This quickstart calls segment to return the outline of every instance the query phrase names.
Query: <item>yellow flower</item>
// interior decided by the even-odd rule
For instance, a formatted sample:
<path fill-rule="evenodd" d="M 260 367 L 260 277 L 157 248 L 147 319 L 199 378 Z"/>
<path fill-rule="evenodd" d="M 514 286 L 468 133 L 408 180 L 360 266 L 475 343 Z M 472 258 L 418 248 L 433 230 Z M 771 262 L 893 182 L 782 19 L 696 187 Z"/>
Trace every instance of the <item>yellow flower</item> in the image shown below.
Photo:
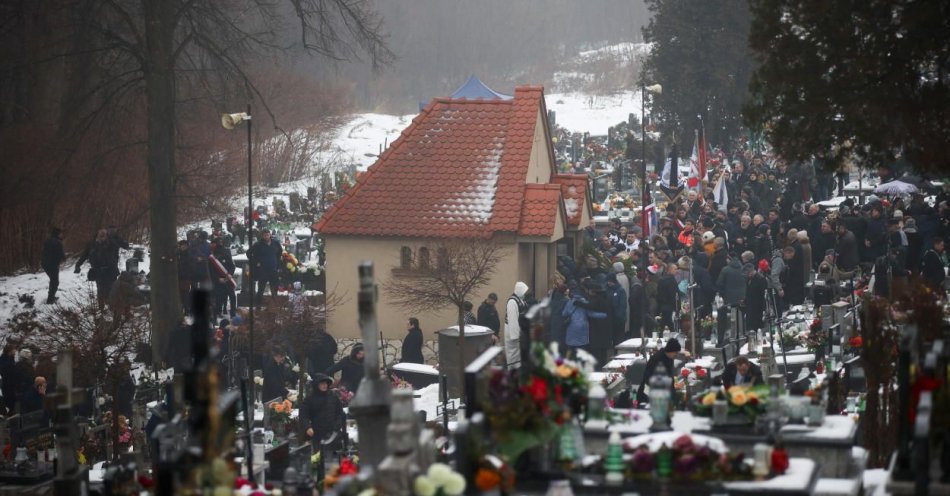
<path fill-rule="evenodd" d="M 575 370 L 571 367 L 563 364 L 557 367 L 556 372 L 559 377 L 564 378 L 568 378 L 572 376 Z"/>
<path fill-rule="evenodd" d="M 712 405 L 715 401 L 716 397 L 716 393 L 714 392 L 710 392 L 705 395 L 702 399 L 702 404 L 706 406 L 708 406 Z"/>
<path fill-rule="evenodd" d="M 757 399 L 755 400 L 759 399 L 758 395 L 755 392 L 749 391 L 746 395 L 748 400 Z"/>
<path fill-rule="evenodd" d="M 744 405 L 748 401 L 748 397 L 744 391 L 740 390 L 731 394 L 731 400 L 733 404 L 740 407 Z"/>
<path fill-rule="evenodd" d="M 745 391 L 745 388 L 741 386 L 735 385 L 729 388 L 728 388 L 727 392 L 731 395 L 737 393 L 735 392 Z"/>

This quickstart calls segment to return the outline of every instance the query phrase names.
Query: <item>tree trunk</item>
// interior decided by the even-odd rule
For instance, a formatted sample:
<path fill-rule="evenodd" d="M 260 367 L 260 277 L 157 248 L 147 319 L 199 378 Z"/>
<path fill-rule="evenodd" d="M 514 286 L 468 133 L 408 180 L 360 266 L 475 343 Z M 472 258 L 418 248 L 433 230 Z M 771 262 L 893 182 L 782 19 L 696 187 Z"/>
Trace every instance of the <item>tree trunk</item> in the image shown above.
<path fill-rule="evenodd" d="M 147 112 L 147 157 L 150 210 L 150 255 L 151 313 L 152 319 L 151 342 L 155 363 L 162 363 L 167 355 L 168 337 L 177 324 L 181 314 L 181 303 L 178 296 L 178 276 L 176 252 L 176 199 L 174 195 L 175 105 L 174 54 L 175 11 L 177 3 L 164 0 L 143 0 L 147 55 L 145 69 Z"/>

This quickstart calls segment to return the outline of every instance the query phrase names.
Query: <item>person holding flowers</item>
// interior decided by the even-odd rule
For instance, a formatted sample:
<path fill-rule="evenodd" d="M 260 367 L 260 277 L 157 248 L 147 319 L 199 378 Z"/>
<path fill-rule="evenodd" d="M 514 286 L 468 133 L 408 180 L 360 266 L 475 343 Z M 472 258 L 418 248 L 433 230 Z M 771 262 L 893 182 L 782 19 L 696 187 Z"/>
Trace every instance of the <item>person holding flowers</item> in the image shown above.
<path fill-rule="evenodd" d="M 300 420 L 307 436 L 313 441 L 318 443 L 341 429 L 344 422 L 343 406 L 338 397 L 329 390 L 333 380 L 328 375 L 318 374 L 314 379 L 312 391 L 304 400 L 300 410 Z"/>

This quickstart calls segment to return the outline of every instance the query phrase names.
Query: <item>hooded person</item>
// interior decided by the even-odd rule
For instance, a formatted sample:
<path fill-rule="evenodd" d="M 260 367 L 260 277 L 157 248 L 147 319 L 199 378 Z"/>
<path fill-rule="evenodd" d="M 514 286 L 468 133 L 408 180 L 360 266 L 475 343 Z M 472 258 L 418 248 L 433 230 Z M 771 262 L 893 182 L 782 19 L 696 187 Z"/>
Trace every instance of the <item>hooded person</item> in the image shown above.
<path fill-rule="evenodd" d="M 299 416 L 306 434 L 315 443 L 326 439 L 342 429 L 345 418 L 341 401 L 330 389 L 333 379 L 325 374 L 316 374 L 311 391 L 304 399 L 300 409 Z"/>
<path fill-rule="evenodd" d="M 525 330 L 521 329 L 520 319 L 526 312 L 528 308 L 524 298 L 529 288 L 526 283 L 519 281 L 515 284 L 513 293 L 508 299 L 506 303 L 504 345 L 506 356 L 506 362 L 509 369 L 517 368 L 521 366 L 521 344 L 522 334 Z"/>
<path fill-rule="evenodd" d="M 666 344 L 664 348 L 653 353 L 647 362 L 641 382 L 637 391 L 637 399 L 640 404 L 648 402 L 648 398 L 645 392 L 645 389 L 651 379 L 661 366 L 665 369 L 665 373 L 672 379 L 675 373 L 674 366 L 674 359 L 680 352 L 682 348 L 677 338 L 672 338 Z M 671 398 L 676 396 L 671 390 Z M 671 381 L 671 388 L 673 383 L 675 381 Z"/>
<path fill-rule="evenodd" d="M 364 375 L 364 348 L 361 343 L 357 343 L 352 348 L 349 356 L 343 358 L 326 370 L 325 374 L 332 378 L 337 372 L 341 372 L 340 384 L 344 386 L 349 391 L 355 394 Z"/>
<path fill-rule="evenodd" d="M 732 306 L 740 304 L 746 298 L 746 279 L 743 274 L 742 265 L 738 257 L 731 257 L 728 264 L 720 273 L 717 279 L 717 288 L 725 306 Z"/>

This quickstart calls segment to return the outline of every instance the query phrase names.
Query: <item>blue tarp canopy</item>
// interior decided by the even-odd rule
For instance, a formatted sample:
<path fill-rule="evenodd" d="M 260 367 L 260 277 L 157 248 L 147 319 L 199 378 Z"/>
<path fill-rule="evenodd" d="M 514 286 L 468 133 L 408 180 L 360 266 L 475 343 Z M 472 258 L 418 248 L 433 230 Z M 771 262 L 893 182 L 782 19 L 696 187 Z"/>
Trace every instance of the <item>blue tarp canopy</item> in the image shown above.
<path fill-rule="evenodd" d="M 463 98 L 470 99 L 495 99 L 510 100 L 512 96 L 499 93 L 490 88 L 474 75 L 471 75 L 468 80 L 452 93 L 450 98 L 455 99 L 459 99 Z"/>

